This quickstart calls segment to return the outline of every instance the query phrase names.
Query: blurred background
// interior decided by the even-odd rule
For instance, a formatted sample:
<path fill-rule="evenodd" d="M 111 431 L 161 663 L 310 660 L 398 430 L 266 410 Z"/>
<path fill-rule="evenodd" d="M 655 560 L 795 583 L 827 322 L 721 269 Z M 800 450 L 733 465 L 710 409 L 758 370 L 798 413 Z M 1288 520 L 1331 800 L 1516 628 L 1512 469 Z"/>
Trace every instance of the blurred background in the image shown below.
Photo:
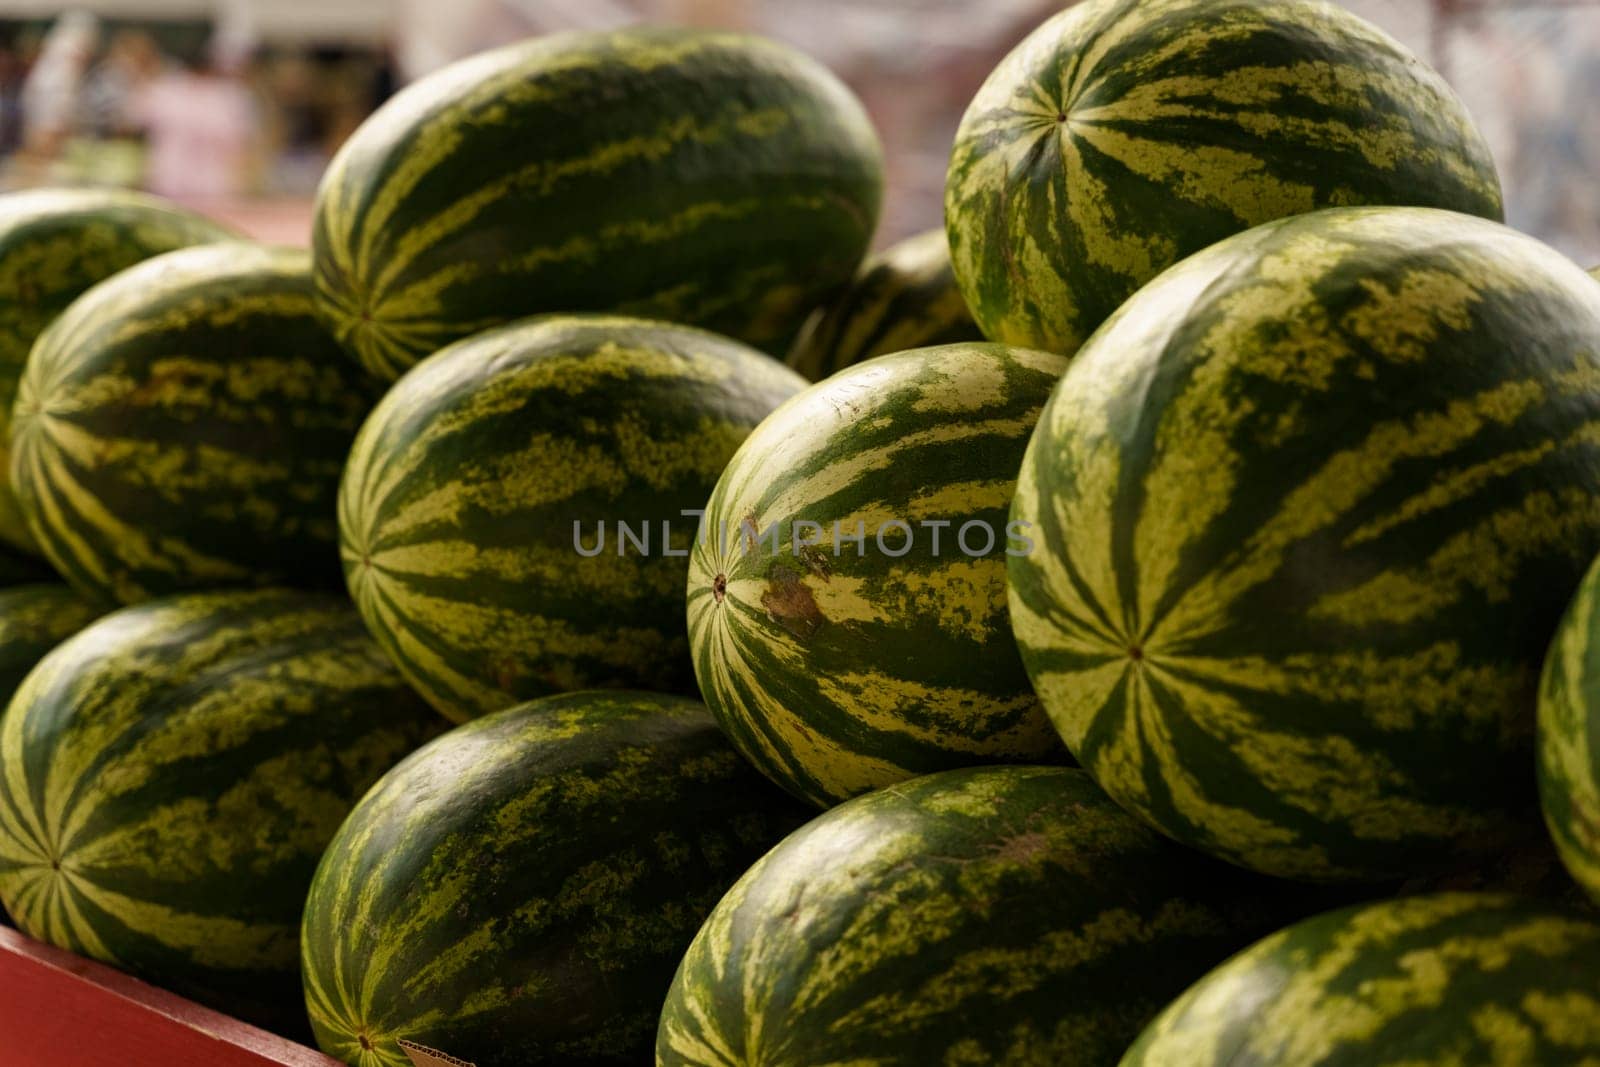
<path fill-rule="evenodd" d="M 534 34 L 647 20 L 736 27 L 776 36 L 820 57 L 857 90 L 875 118 L 889 154 L 891 188 L 879 243 L 939 224 L 944 163 L 961 112 L 988 71 L 1021 37 L 1063 4 L 1056 0 L 384 0 L 0 0 L 0 189 L 55 183 L 142 187 L 219 216 L 266 240 L 302 243 L 308 238 L 311 199 L 325 162 L 360 121 L 398 87 L 469 53 Z M 1510 221 L 1588 265 L 1600 263 L 1600 0 L 1345 0 L 1347 6 L 1389 30 L 1445 73 L 1460 91 L 1492 143 L 1506 189 Z"/>

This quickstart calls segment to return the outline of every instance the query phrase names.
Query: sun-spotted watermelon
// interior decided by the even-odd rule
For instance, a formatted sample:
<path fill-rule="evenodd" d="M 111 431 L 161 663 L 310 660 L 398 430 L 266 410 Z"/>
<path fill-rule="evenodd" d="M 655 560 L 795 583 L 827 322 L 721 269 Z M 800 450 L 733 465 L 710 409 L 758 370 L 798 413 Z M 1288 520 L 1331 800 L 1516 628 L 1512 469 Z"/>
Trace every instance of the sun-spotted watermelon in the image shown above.
<path fill-rule="evenodd" d="M 797 796 L 822 806 L 923 773 L 984 762 L 1040 762 L 1066 758 L 1027 681 L 1008 625 L 1005 588 L 1006 555 L 1030 551 L 1030 533 L 1007 522 L 1016 471 L 1036 418 L 1067 362 L 1061 357 L 986 342 L 914 350 L 868 360 L 810 387 L 763 422 L 730 460 L 706 506 L 705 527 L 691 555 L 687 599 L 690 644 L 700 691 L 735 745 L 763 772 Z"/>
<path fill-rule="evenodd" d="M 1501 191 L 1488 147 L 1454 92 L 1396 41 L 1335 3 L 1318 0 L 1085 0 L 1047 20 L 997 67 L 972 101 L 957 134 L 946 186 L 946 220 L 955 274 L 978 324 L 991 340 L 1071 354 L 1125 299 L 1168 266 L 1236 232 L 1281 217 L 1327 207 L 1393 204 L 1445 208 L 1499 220 Z"/>
<path fill-rule="evenodd" d="M 919 778 L 842 803 L 781 842 L 729 890 L 690 946 L 667 996 L 656 1045 L 659 1067 L 763 1067 L 767 1065 L 871 1064 L 877 1067 L 988 1064 L 1089 1067 L 1112 1063 L 1151 1018 L 1190 982 L 1260 935 L 1329 905 L 1326 894 L 1258 876 L 1185 852 L 1125 813 L 1080 770 L 1031 766 L 958 769 Z"/>
<path fill-rule="evenodd" d="M 740 33 L 656 26 L 545 36 L 467 59 L 418 82 L 387 103 L 353 135 L 331 164 L 318 195 L 314 245 L 320 306 L 337 335 L 373 372 L 391 379 L 450 342 L 537 312 L 603 311 L 703 326 L 779 354 L 812 307 L 852 278 L 877 222 L 882 186 L 882 152 L 860 103 L 838 79 L 812 60 L 783 45 Z"/>
<path fill-rule="evenodd" d="M 52 650 L 24 680 L 0 724 L 0 900 L 23 933 L 114 965 L 186 996 L 284 1033 L 304 1034 L 306 1022 L 298 975 L 298 928 L 304 897 L 324 847 L 361 794 L 400 758 L 447 725 L 407 688 L 342 599 L 316 594 L 270 590 L 189 595 L 151 602 L 109 614 Z M 11 626 L 0 614 L 0 636 Z"/>
<path fill-rule="evenodd" d="M 1600 923 L 1592 916 L 1502 894 L 1443 894 L 1359 906 L 1311 918 L 1264 939 L 1204 977 L 1155 1020 L 1121 1061 L 1121 1067 L 1385 1067 L 1405 1065 L 1511 1065 L 1573 1067 L 1600 1062 Z"/>
<path fill-rule="evenodd" d="M 1010 560 L 1011 618 L 1033 683 L 1061 735 L 1084 767 L 1120 802 L 1178 840 L 1232 861 L 1288 877 L 1381 879 L 1470 864 L 1538 832 L 1532 766 L 1538 668 L 1561 613 L 1600 546 L 1600 289 L 1562 255 L 1497 223 L 1425 208 L 1336 209 L 1275 222 L 1228 240 L 1168 271 L 1134 298 L 1079 352 L 1047 406 L 1023 464 L 1012 517 L 1032 523 L 1038 550 Z"/>
<path fill-rule="evenodd" d="M 788 353 L 787 364 L 811 381 L 818 381 L 842 369 L 878 355 L 952 343 L 983 340 L 956 283 L 950 263 L 946 235 L 941 229 L 909 237 L 869 259 L 846 290 L 811 316 Z"/>
<path fill-rule="evenodd" d="M 755 773 L 724 740 L 703 706 L 682 697 L 607 690 L 548 697 L 475 720 L 428 744 L 394 769 L 358 805 L 327 850 L 306 902 L 303 938 L 305 995 L 318 1042 L 327 1053 L 359 1067 L 413 1067 L 401 1042 L 433 1049 L 479 1067 L 648 1063 L 661 1003 L 674 969 L 705 916 L 750 863 L 803 820 L 805 811 Z"/>
<path fill-rule="evenodd" d="M 9 486 L 9 442 L 12 405 L 28 355 L 39 335 L 83 292 L 116 273 L 156 255 L 197 244 L 227 240 L 234 236 L 224 227 L 158 199 L 129 191 L 88 189 L 40 189 L 0 195 L 0 538 L 13 548 L 38 553 Z"/>

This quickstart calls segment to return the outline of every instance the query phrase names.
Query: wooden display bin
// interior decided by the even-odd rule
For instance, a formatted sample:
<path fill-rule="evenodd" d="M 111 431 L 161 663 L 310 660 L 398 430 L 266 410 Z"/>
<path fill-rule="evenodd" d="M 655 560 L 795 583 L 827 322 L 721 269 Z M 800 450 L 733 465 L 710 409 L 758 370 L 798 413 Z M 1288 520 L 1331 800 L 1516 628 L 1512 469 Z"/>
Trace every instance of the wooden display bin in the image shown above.
<path fill-rule="evenodd" d="M 338 1061 L 157 988 L 101 964 L 27 938 L 11 928 L 0 926 L 0 1064 L 4 1067 L 340 1067 Z"/>

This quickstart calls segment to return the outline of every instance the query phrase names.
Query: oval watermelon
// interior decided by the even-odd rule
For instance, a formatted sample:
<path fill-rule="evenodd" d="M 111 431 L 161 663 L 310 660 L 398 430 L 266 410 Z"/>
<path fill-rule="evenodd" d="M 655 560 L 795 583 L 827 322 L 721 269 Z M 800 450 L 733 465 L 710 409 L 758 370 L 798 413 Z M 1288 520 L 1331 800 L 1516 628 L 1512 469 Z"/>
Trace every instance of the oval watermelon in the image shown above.
<path fill-rule="evenodd" d="M 1065 758 L 1025 678 L 1007 625 L 1004 553 L 1025 549 L 1026 532 L 1006 529 L 1015 471 L 1041 407 L 1067 363 L 1061 357 L 989 344 L 965 344 L 883 356 L 835 375 L 792 400 L 759 427 L 734 455 L 706 507 L 706 527 L 691 556 L 688 593 L 690 639 L 699 689 L 735 745 L 768 776 L 797 796 L 821 806 L 919 774 L 974 763 Z"/>
<path fill-rule="evenodd" d="M 365 424 L 350 457 L 339 503 L 344 565 L 350 591 L 374 635 L 427 700 L 457 721 L 556 691 L 619 686 L 675 691 L 692 686 L 681 594 L 697 516 L 732 451 L 771 410 L 806 383 L 762 353 L 704 330 L 600 315 L 530 320 L 473 338 L 434 356 L 396 384 Z"/>
<path fill-rule="evenodd" d="M 0 901 L 28 935 L 120 967 L 184 995 L 270 1028 L 298 1034 L 307 1028 L 298 980 L 297 930 L 307 888 L 324 846 L 361 794 L 393 763 L 445 725 L 403 685 L 347 605 L 331 596 L 273 590 L 186 595 L 114 612 L 56 648 L 27 676 L 0 725 Z"/>
<path fill-rule="evenodd" d="M 303 937 L 305 994 L 318 1042 L 330 1055 L 369 1067 L 409 1067 L 402 1040 L 486 1067 L 647 1062 L 663 991 L 700 922 L 739 873 L 804 817 L 800 809 L 743 764 L 699 703 L 666 695 L 609 691 L 547 697 L 461 726 L 401 762 L 356 808 L 326 852 L 306 905 Z"/>
<path fill-rule="evenodd" d="M 1087 0 L 1047 20 L 997 67 L 971 103 L 957 135 L 946 184 L 946 220 L 956 277 L 979 325 L 990 339 L 1071 354 L 1121 303 L 1164 268 L 1238 231 L 1270 220 L 1321 208 L 1367 204 L 1436 207 L 1501 219 L 1501 192 L 1488 147 L 1453 91 L 1397 42 L 1336 4 L 1315 0 Z"/>
<path fill-rule="evenodd" d="M 768 349 L 786 344 L 808 311 L 852 276 L 869 244 L 881 201 L 882 153 L 861 105 L 830 72 L 785 46 L 742 34 L 661 27 L 633 27 L 611 32 L 557 34 L 490 52 L 443 69 L 398 95 L 357 131 L 334 160 L 319 192 L 315 236 L 318 289 L 326 318 L 342 341 L 374 372 L 391 379 L 438 348 L 489 327 L 540 312 L 607 311 L 701 325 Z"/>
<path fill-rule="evenodd" d="M 1261 941 L 1203 978 L 1155 1020 L 1121 1061 L 1125 1067 L 1369 1067 L 1406 1064 L 1578 1065 L 1600 1060 L 1600 922 L 1566 910 L 1498 894 L 1445 894 L 1351 907 L 1309 919 Z"/>
<path fill-rule="evenodd" d="M 1598 560 L 1584 579 L 1557 630 L 1544 665 L 1538 700 L 1538 784 L 1546 824 L 1565 867 L 1590 896 L 1600 903 L 1600 735 L 1596 735 L 1600 720 L 1600 564 Z"/>
<path fill-rule="evenodd" d="M 319 586 L 337 583 L 335 500 L 342 463 L 377 388 L 343 353 L 314 317 L 308 257 L 300 252 L 234 243 L 171 252 L 119 274 L 82 297 L 39 339 L 20 385 L 12 426 L 12 481 L 27 522 L 48 558 L 73 585 L 89 595 L 123 604 L 186 590 L 272 583 Z"/>
<path fill-rule="evenodd" d="M 1015 766 L 953 770 L 916 779 L 839 805 L 781 842 L 728 891 L 690 946 L 669 992 L 659 1028 L 656 1062 L 663 1067 L 722 1067 L 763 1064 L 872 1064 L 878 1067 L 972 1064 L 1100 1065 L 1111 1062 L 1166 1003 L 1194 979 L 1260 934 L 1325 905 L 1313 893 L 1185 853 L 1121 810 L 1077 769 Z"/>
<path fill-rule="evenodd" d="M 945 232 L 941 228 L 905 239 L 868 260 L 845 292 L 811 315 L 788 354 L 786 363 L 811 381 L 819 381 L 844 368 L 878 355 L 954 343 L 983 340 L 954 279 Z"/>
<path fill-rule="evenodd" d="M 1233 238 L 1169 271 L 1134 298 L 1079 353 L 1047 407 L 1023 465 L 1013 517 L 1036 524 L 1039 551 L 1010 561 L 1011 618 L 1033 683 L 1069 748 L 1112 796 L 1181 842 L 1268 873 L 1325 879 L 1400 877 L 1470 863 L 1538 831 L 1530 761 L 1538 665 L 1564 605 L 1600 546 L 1600 290 L 1561 255 L 1501 225 L 1449 212 L 1403 208 L 1334 210 L 1273 223 Z"/>
<path fill-rule="evenodd" d="M 29 553 L 38 552 L 9 485 L 9 425 L 18 382 L 35 339 L 81 294 L 102 280 L 152 256 L 201 243 L 227 240 L 235 236 L 223 227 L 153 197 L 127 191 L 48 188 L 0 195 L 0 293 L 6 294 L 0 306 L 0 541 Z"/>

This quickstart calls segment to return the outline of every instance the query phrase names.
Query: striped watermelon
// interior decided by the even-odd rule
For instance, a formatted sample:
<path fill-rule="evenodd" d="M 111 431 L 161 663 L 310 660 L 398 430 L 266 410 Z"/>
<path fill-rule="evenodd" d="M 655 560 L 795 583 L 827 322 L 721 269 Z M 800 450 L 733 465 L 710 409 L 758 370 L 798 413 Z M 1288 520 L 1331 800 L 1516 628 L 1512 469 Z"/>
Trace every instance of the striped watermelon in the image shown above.
<path fill-rule="evenodd" d="M 1537 831 L 1530 767 L 1538 665 L 1564 605 L 1600 546 L 1600 290 L 1561 255 L 1496 223 L 1429 209 L 1338 209 L 1270 224 L 1231 239 L 1165 273 L 1126 305 L 1079 353 L 1047 408 L 1023 465 L 1013 518 L 1034 523 L 1039 551 L 1010 561 L 1011 618 L 1033 683 L 1068 747 L 1113 797 L 1183 843 L 1268 873 L 1323 879 L 1402 877 L 1473 862 Z"/>
<path fill-rule="evenodd" d="M 462 342 L 426 361 L 391 390 L 364 426 L 349 461 L 338 507 L 348 588 L 375 636 L 424 697 L 457 721 L 557 691 L 618 686 L 674 691 L 692 687 L 682 603 L 688 551 L 700 509 L 733 450 L 776 405 L 805 386 L 803 380 L 761 353 L 725 338 L 689 327 L 597 315 L 533 319 Z"/>
<path fill-rule="evenodd" d="M 192 589 L 262 584 L 323 585 L 337 583 L 335 500 L 343 460 L 376 389 L 321 327 L 315 315 L 306 254 L 233 242 L 170 253 L 123 272 L 76 301 L 39 340 L 21 382 L 12 429 L 12 481 L 29 527 L 47 556 L 73 585 L 93 597 L 125 603 Z"/>
<path fill-rule="evenodd" d="M 341 340 L 375 373 L 390 378 L 452 341 L 522 316 L 542 312 L 609 311 L 701 325 L 768 349 L 788 342 L 808 310 L 852 276 L 873 235 L 881 199 L 882 151 L 858 101 L 826 69 L 782 45 L 737 33 L 634 26 L 613 32 L 561 34 L 532 40 L 458 63 L 405 90 L 359 129 L 334 160 L 319 193 L 314 242 L 318 288 L 324 313 Z"/>
<path fill-rule="evenodd" d="M 1559 626 L 1545 662 L 1538 699 L 1538 783 L 1546 823 L 1560 857 L 1571 874 L 1596 901 L 1600 903 L 1600 564 L 1599 560 L 1588 573 Z"/>
<path fill-rule="evenodd" d="M 871 357 L 918 348 L 983 339 L 954 280 L 945 232 L 941 229 L 912 236 L 869 259 L 846 291 L 811 315 L 788 354 L 787 364 L 810 380 L 816 381 Z"/>
<path fill-rule="evenodd" d="M 1007 626 L 1004 553 L 1025 550 L 1025 532 L 1008 530 L 1006 512 L 1029 433 L 1066 362 L 1060 357 L 992 344 L 963 344 L 884 356 L 841 372 L 801 394 L 765 421 L 733 457 L 706 506 L 706 529 L 691 555 L 688 594 L 690 642 L 700 691 L 735 745 L 764 773 L 795 795 L 821 807 L 918 774 L 975 763 L 1065 758 L 1023 672 Z"/>
<path fill-rule="evenodd" d="M 400 764 L 359 804 L 328 849 L 306 904 L 303 941 L 306 996 L 318 1042 L 329 1054 L 362 1067 L 411 1067 L 400 1041 L 433 1048 L 481 1067 L 646 1063 L 660 1005 L 676 962 L 719 897 L 748 865 L 804 817 L 800 810 L 748 768 L 723 739 L 702 706 L 685 698 L 612 690 L 556 696 L 519 706 L 457 728 Z"/>
<path fill-rule="evenodd" d="M 152 256 L 195 244 L 229 239 L 232 235 L 220 226 L 149 196 L 125 191 L 50 189 L 0 195 L 0 312 L 0 541 L 31 554 L 38 553 L 9 486 L 9 428 L 17 384 L 34 341 L 67 306 L 87 289 L 114 274 Z"/>
<path fill-rule="evenodd" d="M 659 1027 L 656 1062 L 663 1067 L 854 1064 L 878 1067 L 1003 1064 L 1095 1067 L 1112 1062 L 1155 1014 L 1186 985 L 1252 939 L 1319 906 L 1306 891 L 1187 854 L 1122 811 L 1079 769 L 1015 766 L 949 770 L 854 799 L 819 817 L 774 848 L 727 893 L 690 946 L 669 992 Z"/>
<path fill-rule="evenodd" d="M 1125 1067 L 1376 1067 L 1408 1065 L 1575 1065 L 1600 1063 L 1600 923 L 1570 911 L 1501 894 L 1445 894 L 1349 908 L 1309 919 L 1261 941 L 1203 978 L 1154 1021 L 1120 1063 Z"/>
<path fill-rule="evenodd" d="M 1452 89 L 1395 41 L 1336 4 L 1319 0 L 1086 0 L 1046 21 L 997 67 L 974 99 L 958 131 L 946 188 L 946 220 L 956 276 L 979 325 L 990 339 L 1071 353 L 1126 299 L 1164 268 L 1224 238 L 1261 222 L 1326 207 L 1393 204 L 1445 208 L 1499 220 L 1501 191 L 1487 146 Z"/>
<path fill-rule="evenodd" d="M 405 686 L 342 601 L 316 594 L 271 590 L 187 595 L 116 611 L 59 646 L 24 680 L 0 726 L 0 899 L 25 934 L 128 970 L 187 996 L 270 1028 L 302 1033 L 306 1025 L 297 976 L 297 928 L 307 888 L 324 846 L 360 795 L 393 763 L 444 725 Z"/>

